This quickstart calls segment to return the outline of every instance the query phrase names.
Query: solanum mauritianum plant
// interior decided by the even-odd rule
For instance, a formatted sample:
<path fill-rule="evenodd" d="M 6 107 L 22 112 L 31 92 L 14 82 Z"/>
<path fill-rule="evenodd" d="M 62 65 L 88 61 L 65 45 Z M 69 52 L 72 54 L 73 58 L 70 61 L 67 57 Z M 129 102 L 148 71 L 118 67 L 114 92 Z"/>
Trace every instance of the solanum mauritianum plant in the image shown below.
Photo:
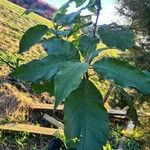
<path fill-rule="evenodd" d="M 90 79 L 89 73 L 91 69 L 97 75 L 107 80 L 110 80 L 120 87 L 124 88 L 131 87 L 136 89 L 143 94 L 150 94 L 150 78 L 149 74 L 138 69 L 126 62 L 115 58 L 105 57 L 93 63 L 93 59 L 101 53 L 104 49 L 116 48 L 119 50 L 124 51 L 131 48 L 134 44 L 134 35 L 127 27 L 121 26 L 114 23 L 107 25 L 102 25 L 98 26 L 97 23 L 101 8 L 101 0 L 90 0 L 86 6 L 82 7 L 85 0 L 71 0 L 64 5 L 63 5 L 53 18 L 54 26 L 53 28 L 49 28 L 45 25 L 37 25 L 27 30 L 20 41 L 20 53 L 25 52 L 31 48 L 34 44 L 41 43 L 48 56 L 41 59 L 32 61 L 16 68 L 16 70 L 12 72 L 12 75 L 17 78 L 32 83 L 33 90 L 38 93 L 43 92 L 49 92 L 50 94 L 55 96 L 55 110 L 61 102 L 65 100 L 64 105 L 64 130 L 67 141 L 74 139 L 79 139 L 73 144 L 68 143 L 67 147 L 74 147 L 78 150 L 100 150 L 109 138 L 109 125 L 108 114 L 104 106 L 103 98 L 100 92 Z M 79 7 L 78 11 L 69 14 L 65 13 L 67 8 L 71 2 L 75 2 L 77 8 Z M 81 12 L 86 9 L 90 10 L 92 14 L 82 17 Z M 97 49 L 98 43 L 103 43 L 108 47 L 101 49 Z M 92 15 L 96 15 L 96 22 L 92 24 L 91 17 Z M 85 27 L 94 30 L 91 32 L 86 32 Z M 47 34 L 52 36 L 48 38 Z M 129 107 L 132 102 L 129 102 Z"/>

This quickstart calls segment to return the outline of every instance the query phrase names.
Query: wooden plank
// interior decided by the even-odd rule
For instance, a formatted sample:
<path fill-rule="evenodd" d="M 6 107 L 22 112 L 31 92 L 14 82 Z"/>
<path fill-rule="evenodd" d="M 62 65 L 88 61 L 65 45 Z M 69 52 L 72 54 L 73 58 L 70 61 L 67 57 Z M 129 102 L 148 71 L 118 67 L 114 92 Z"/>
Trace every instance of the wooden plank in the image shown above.
<path fill-rule="evenodd" d="M 46 110 L 53 110 L 54 106 L 53 104 L 46 104 L 38 103 L 30 106 L 32 110 L 33 109 Z M 121 115 L 125 116 L 126 115 L 126 111 L 119 110 L 113 109 L 109 109 L 108 112 L 109 114 L 116 115 Z M 62 111 L 64 106 L 63 105 L 59 105 L 57 109 L 57 110 Z"/>
<path fill-rule="evenodd" d="M 32 108 L 30 109 L 44 110 L 53 110 L 54 106 L 53 104 L 46 104 L 40 103 L 36 103 L 30 106 Z M 126 113 L 128 113 L 124 110 L 110 109 L 107 110 L 110 115 L 115 115 L 126 116 Z M 147 113 L 139 111 L 138 114 L 140 116 L 145 116 L 150 117 L 150 113 Z M 64 106 L 63 105 L 59 105 L 57 109 L 58 111 L 62 111 Z"/>
<path fill-rule="evenodd" d="M 52 135 L 57 131 L 59 130 L 57 129 L 49 128 L 41 127 L 33 125 L 18 124 L 17 124 L 9 123 L 11 124 L 0 125 L 0 129 L 3 130 L 15 131 L 24 132 L 32 133 L 36 134 L 47 135 Z"/>
<path fill-rule="evenodd" d="M 56 119 L 52 117 L 47 114 L 44 114 L 43 118 L 45 119 L 49 122 L 54 125 L 58 128 L 60 129 L 64 129 L 64 125 L 60 122 L 56 120 Z"/>
<path fill-rule="evenodd" d="M 40 103 L 36 103 L 34 104 L 33 104 L 29 107 L 32 109 L 45 110 L 53 110 L 54 109 L 54 105 L 52 104 L 44 104 Z M 63 109 L 63 105 L 59 105 L 57 109 L 57 110 L 62 111 Z"/>

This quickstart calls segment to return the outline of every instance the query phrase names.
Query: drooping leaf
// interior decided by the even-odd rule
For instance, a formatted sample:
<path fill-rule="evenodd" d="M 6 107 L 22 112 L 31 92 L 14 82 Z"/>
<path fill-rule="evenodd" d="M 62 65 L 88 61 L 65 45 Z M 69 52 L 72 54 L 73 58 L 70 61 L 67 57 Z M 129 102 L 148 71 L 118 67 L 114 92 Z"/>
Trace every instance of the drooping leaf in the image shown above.
<path fill-rule="evenodd" d="M 65 135 L 68 141 L 72 139 L 78 138 L 80 141 L 76 143 L 74 147 L 78 150 L 98 150 L 102 149 L 102 146 L 107 142 L 108 138 L 109 129 L 108 124 L 108 115 L 103 105 L 103 101 L 102 96 L 97 88 L 91 82 L 87 80 L 83 80 L 79 87 L 79 88 L 72 92 L 69 96 L 65 101 L 64 108 L 64 123 L 65 127 L 64 132 L 65 130 Z"/>
<path fill-rule="evenodd" d="M 76 7 L 81 7 L 79 6 L 83 5 L 86 0 L 74 0 L 76 4 Z"/>
<path fill-rule="evenodd" d="M 38 93 L 36 94 L 40 94 L 44 92 L 47 92 L 51 95 L 49 96 L 54 96 L 54 80 L 53 79 L 51 80 L 45 81 L 32 83 L 32 88 L 33 92 Z"/>
<path fill-rule="evenodd" d="M 62 68 L 60 70 L 56 76 L 54 80 L 55 87 L 55 91 L 56 103 L 55 101 L 56 108 L 60 102 L 64 99 L 68 97 L 70 93 L 71 92 L 76 89 L 77 89 L 82 79 L 83 75 L 87 70 L 88 69 L 88 65 L 87 63 L 75 62 L 71 62 L 73 63 L 68 63 L 64 64 Z"/>
<path fill-rule="evenodd" d="M 54 19 L 54 23 L 55 22 L 59 25 L 67 26 L 73 24 L 77 18 L 78 17 L 80 16 L 81 10 L 76 11 L 78 12 L 73 12 L 69 14 L 58 14 L 60 13 L 56 14 L 56 15 Z"/>
<path fill-rule="evenodd" d="M 70 59 L 78 59 L 78 61 L 80 57 L 78 51 L 73 44 L 69 42 L 59 38 L 52 38 L 50 39 L 49 39 L 43 42 L 43 48 L 47 51 L 48 55 L 59 55 L 61 54 L 66 56 Z"/>
<path fill-rule="evenodd" d="M 98 40 L 93 37 L 94 38 L 85 35 L 83 36 L 79 39 L 79 50 L 85 59 L 86 58 L 90 55 L 91 52 L 95 50 L 98 42 Z"/>
<path fill-rule="evenodd" d="M 19 47 L 19 51 L 20 53 L 24 52 L 28 50 L 34 45 L 40 42 L 42 38 L 49 30 L 49 28 L 45 25 L 38 25 L 34 26 L 30 28 L 25 32 L 20 41 Z"/>
<path fill-rule="evenodd" d="M 48 80 L 59 71 L 60 66 L 65 62 L 67 61 L 67 59 L 66 57 L 61 55 L 56 55 L 58 56 L 51 55 L 39 60 L 34 60 L 26 64 L 19 67 L 13 72 L 12 73 L 13 76 L 20 79 L 21 80 L 33 82 L 40 80 Z"/>
<path fill-rule="evenodd" d="M 131 65 L 127 62 L 115 59 L 116 58 L 105 58 L 95 63 L 93 66 L 96 72 L 100 75 L 107 79 L 111 79 L 112 80 L 118 85 L 125 88 L 127 87 L 131 87 L 136 89 L 143 93 L 144 94 L 150 94 L 150 77 L 145 74 L 141 71 L 135 67 Z"/>
<path fill-rule="evenodd" d="M 134 100 L 133 96 L 132 96 L 129 94 L 123 89 L 119 87 L 117 87 L 116 90 L 116 94 L 119 95 L 120 99 L 119 97 L 119 101 L 117 105 L 118 106 L 122 108 L 120 109 L 123 109 L 128 106 L 129 107 L 127 111 L 127 113 L 130 117 L 136 126 L 139 122 L 138 119 L 138 115 L 136 110 L 134 106 Z"/>
<path fill-rule="evenodd" d="M 103 40 L 101 41 L 109 47 L 112 48 L 117 48 L 123 51 L 126 51 L 124 50 L 129 49 L 133 47 L 134 45 L 134 36 L 133 32 L 129 29 L 123 26 L 115 24 L 116 23 L 111 23 L 113 24 L 105 25 L 101 25 L 98 29 L 98 34 L 99 34 L 101 39 Z"/>

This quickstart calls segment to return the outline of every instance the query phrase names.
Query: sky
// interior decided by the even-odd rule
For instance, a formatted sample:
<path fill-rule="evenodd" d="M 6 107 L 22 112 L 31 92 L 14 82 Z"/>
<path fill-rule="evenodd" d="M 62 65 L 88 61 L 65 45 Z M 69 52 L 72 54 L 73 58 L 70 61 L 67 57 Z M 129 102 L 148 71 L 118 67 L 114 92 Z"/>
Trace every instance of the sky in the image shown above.
<path fill-rule="evenodd" d="M 99 18 L 99 22 L 97 23 L 102 24 L 108 24 L 113 22 L 117 22 L 119 18 L 120 17 L 116 14 L 115 7 L 115 0 L 101 0 L 102 6 L 101 14 Z M 57 8 L 61 7 L 62 5 L 68 1 L 69 0 L 44 0 L 47 2 L 51 5 Z M 72 4 L 69 10 L 73 11 L 74 9 L 75 11 L 75 6 L 73 5 Z M 93 18 L 93 22 L 94 20 L 96 18 Z M 85 13 L 87 13 L 86 11 Z"/>

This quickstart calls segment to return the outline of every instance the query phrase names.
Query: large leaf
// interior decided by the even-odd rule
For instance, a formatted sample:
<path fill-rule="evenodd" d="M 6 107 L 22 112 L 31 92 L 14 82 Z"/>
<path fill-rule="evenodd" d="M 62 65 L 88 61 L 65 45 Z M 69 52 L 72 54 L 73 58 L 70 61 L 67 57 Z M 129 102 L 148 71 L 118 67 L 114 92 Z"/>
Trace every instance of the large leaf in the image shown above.
<path fill-rule="evenodd" d="M 118 85 L 122 87 L 132 87 L 138 90 L 144 94 L 150 94 L 150 76 L 147 75 L 133 66 L 131 65 L 127 62 L 115 59 L 116 58 L 105 58 L 95 63 L 93 67 L 94 67 L 95 71 L 100 75 L 107 79 L 111 79 L 112 80 Z"/>
<path fill-rule="evenodd" d="M 40 94 L 44 92 L 47 92 L 51 95 L 49 96 L 54 96 L 54 80 L 53 79 L 51 80 L 45 81 L 32 83 L 32 89 L 35 93 Z"/>
<path fill-rule="evenodd" d="M 72 139 L 77 138 L 80 140 L 74 147 L 75 147 L 79 150 L 101 150 L 103 145 L 105 144 L 108 139 L 109 127 L 108 128 L 109 123 L 108 119 L 108 115 L 103 105 L 103 101 L 102 96 L 97 88 L 90 81 L 84 80 L 80 84 L 79 88 L 72 92 L 69 96 L 65 101 L 64 110 L 64 121 L 65 129 L 64 129 L 67 140 L 68 141 Z"/>
<path fill-rule="evenodd" d="M 88 64 L 86 63 L 76 62 L 72 62 L 74 63 L 68 63 L 63 65 L 63 66 L 60 70 L 56 76 L 54 80 L 55 88 L 56 106 L 57 107 L 60 102 L 64 99 L 68 97 L 70 93 L 71 92 L 76 89 L 77 89 L 82 79 L 83 75 L 87 70 L 88 68 Z"/>
<path fill-rule="evenodd" d="M 20 53 L 24 52 L 28 50 L 35 44 L 36 44 L 41 41 L 41 39 L 49 30 L 49 28 L 45 25 L 38 25 L 34 26 L 30 28 L 26 31 L 22 37 L 21 41 L 20 39 L 19 51 Z"/>
<path fill-rule="evenodd" d="M 59 71 L 60 66 L 65 62 L 67 61 L 66 57 L 61 55 L 56 56 L 52 55 L 39 60 L 34 60 L 28 63 L 17 68 L 12 74 L 13 76 L 25 81 L 27 81 L 34 82 L 40 80 L 48 80 Z"/>
<path fill-rule="evenodd" d="M 101 41 L 109 47 L 113 48 L 117 48 L 123 51 L 126 51 L 124 50 L 129 49 L 133 47 L 134 43 L 134 37 L 133 32 L 129 29 L 123 26 L 118 25 L 114 23 L 107 25 L 101 25 L 98 29 L 98 34 L 99 34 L 101 39 L 103 40 Z"/>
<path fill-rule="evenodd" d="M 49 39 L 43 42 L 43 46 L 46 51 L 47 51 L 48 55 L 57 55 L 61 54 L 66 56 L 70 59 L 78 59 L 79 61 L 79 55 L 78 51 L 73 44 L 69 42 L 59 38 L 53 38 Z"/>
<path fill-rule="evenodd" d="M 95 50 L 98 42 L 98 40 L 93 37 L 90 37 L 85 35 L 81 37 L 79 41 L 79 49 L 83 56 L 84 57 L 86 58 L 89 57 L 90 53 Z"/>

